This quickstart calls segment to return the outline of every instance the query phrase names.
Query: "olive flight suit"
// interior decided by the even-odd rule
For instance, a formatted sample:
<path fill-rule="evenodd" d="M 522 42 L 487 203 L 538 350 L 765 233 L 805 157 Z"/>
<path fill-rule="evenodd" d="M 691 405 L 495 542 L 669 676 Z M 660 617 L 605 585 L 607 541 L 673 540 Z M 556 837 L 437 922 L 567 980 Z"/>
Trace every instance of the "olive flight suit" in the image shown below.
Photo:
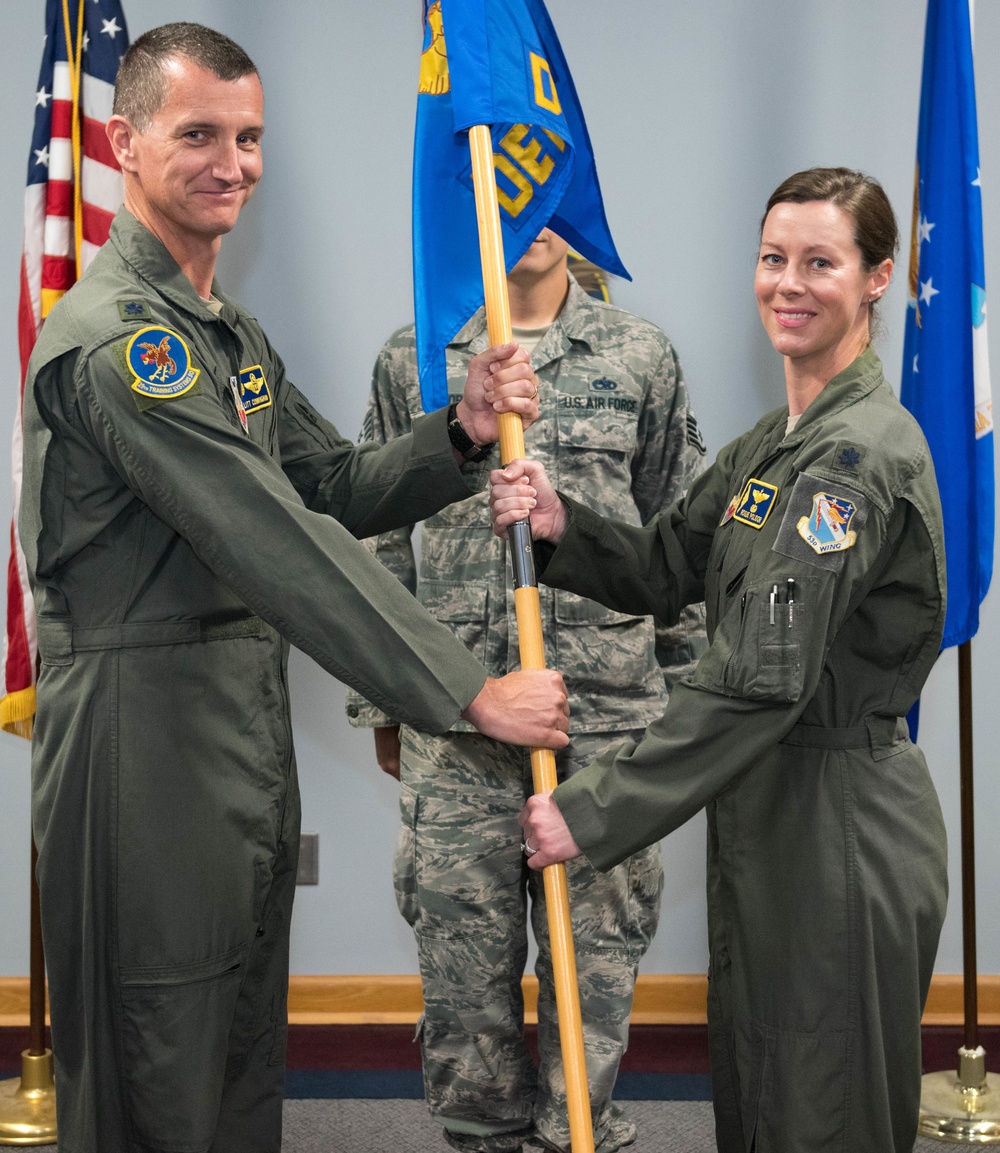
<path fill-rule="evenodd" d="M 485 670 L 353 537 L 420 519 L 475 489 L 456 467 L 442 411 L 414 423 L 413 434 L 385 446 L 354 447 L 296 391 L 254 317 L 222 297 L 218 315 L 199 296 L 160 242 L 123 209 L 85 278 L 53 309 L 32 356 L 24 398 L 24 486 L 19 525 L 37 612 L 41 662 L 33 756 L 33 817 L 51 1000 L 61 1153 L 279 1153 L 281 1138 L 289 926 L 298 850 L 299 809 L 286 674 L 289 641 L 407 724 L 446 732 L 485 682 Z"/>
<path fill-rule="evenodd" d="M 651 612 L 669 620 L 684 602 L 705 598 L 710 646 L 692 676 L 675 685 L 666 712 L 640 740 L 609 753 L 556 789 L 554 796 L 580 848 L 598 868 L 608 868 L 708 806 L 709 1019 L 718 1148 L 726 1153 L 911 1153 L 916 1132 L 920 1087 L 920 1022 L 947 900 L 945 832 L 937 798 L 921 751 L 909 742 L 905 720 L 938 653 L 945 611 L 943 529 L 931 458 L 923 435 L 885 382 L 878 358 L 870 349 L 828 384 L 787 436 L 784 408 L 729 445 L 683 499 L 645 530 L 611 522 L 570 501 L 571 525 L 558 548 L 540 545 L 545 580 L 627 612 Z"/>

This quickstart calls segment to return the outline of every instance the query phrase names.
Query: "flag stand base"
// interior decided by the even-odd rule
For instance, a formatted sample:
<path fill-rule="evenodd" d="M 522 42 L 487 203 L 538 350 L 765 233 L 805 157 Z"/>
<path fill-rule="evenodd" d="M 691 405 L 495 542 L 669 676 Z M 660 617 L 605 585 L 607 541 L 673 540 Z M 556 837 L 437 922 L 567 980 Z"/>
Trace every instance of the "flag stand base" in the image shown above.
<path fill-rule="evenodd" d="M 976 1145 L 1000 1145 L 1000 1094 L 995 1077 L 992 1084 L 985 1070 L 985 1051 L 980 1045 L 974 1050 L 959 1048 L 959 1074 L 944 1071 L 925 1074 L 922 1079 L 919 1131 L 921 1135 L 952 1143 Z"/>
<path fill-rule="evenodd" d="M 23 1146 L 55 1144 L 57 1135 L 52 1051 L 47 1048 L 42 1055 L 33 1055 L 26 1049 L 22 1054 L 22 1077 L 0 1081 L 0 1145 Z"/>

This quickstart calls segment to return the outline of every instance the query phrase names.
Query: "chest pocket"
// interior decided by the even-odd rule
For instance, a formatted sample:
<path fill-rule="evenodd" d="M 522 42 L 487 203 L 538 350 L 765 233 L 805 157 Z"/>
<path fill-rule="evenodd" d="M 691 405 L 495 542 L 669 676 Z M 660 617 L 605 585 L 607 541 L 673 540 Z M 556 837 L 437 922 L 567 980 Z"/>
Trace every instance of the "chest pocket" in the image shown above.
<path fill-rule="evenodd" d="M 639 400 L 632 395 L 615 393 L 601 394 L 571 393 L 559 392 L 557 399 L 557 423 L 559 446 L 563 448 L 616 453 L 629 456 L 635 450 Z"/>
<path fill-rule="evenodd" d="M 627 623 L 647 618 L 617 612 L 595 601 L 562 589 L 553 589 L 554 616 L 557 623 L 563 625 L 613 625 Z"/>
<path fill-rule="evenodd" d="M 631 470 L 637 442 L 637 414 L 639 403 L 635 397 L 624 393 L 562 393 L 558 395 L 557 425 L 558 455 L 558 487 L 570 496 L 586 503 L 601 513 L 638 524 L 638 514 L 631 495 L 632 479 Z"/>

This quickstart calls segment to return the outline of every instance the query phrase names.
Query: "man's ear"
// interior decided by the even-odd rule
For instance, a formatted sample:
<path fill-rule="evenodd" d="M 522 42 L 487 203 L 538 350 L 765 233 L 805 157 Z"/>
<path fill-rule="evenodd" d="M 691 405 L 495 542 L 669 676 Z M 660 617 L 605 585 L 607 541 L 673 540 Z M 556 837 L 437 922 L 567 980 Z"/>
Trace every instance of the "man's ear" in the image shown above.
<path fill-rule="evenodd" d="M 123 172 L 135 172 L 134 140 L 137 134 L 134 128 L 126 118 L 120 115 L 113 114 L 109 119 L 106 125 L 106 133 L 117 161 Z"/>

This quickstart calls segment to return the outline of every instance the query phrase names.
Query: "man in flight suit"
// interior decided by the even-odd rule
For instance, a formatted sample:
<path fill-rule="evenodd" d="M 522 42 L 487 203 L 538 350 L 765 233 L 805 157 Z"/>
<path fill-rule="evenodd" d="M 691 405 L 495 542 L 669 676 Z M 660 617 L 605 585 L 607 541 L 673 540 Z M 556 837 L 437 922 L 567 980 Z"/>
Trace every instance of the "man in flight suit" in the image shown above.
<path fill-rule="evenodd" d="M 254 65 L 232 41 L 196 24 L 157 28 L 136 41 L 122 63 L 108 135 L 125 178 L 125 205 L 87 275 L 50 314 L 32 357 L 24 398 L 25 472 L 20 528 L 37 610 L 40 667 L 33 759 L 33 811 L 57 1073 L 60 1149 L 68 1153 L 273 1153 L 280 1149 L 289 927 L 298 848 L 299 808 L 286 680 L 287 645 L 294 642 L 332 673 L 418 728 L 443 733 L 461 716 L 498 740 L 562 747 L 569 718 L 560 677 L 551 671 L 493 680 L 447 629 L 432 619 L 354 538 L 422 518 L 477 488 L 439 412 L 414 425 L 413 434 L 384 448 L 352 446 L 299 394 L 254 318 L 224 296 L 212 278 L 222 235 L 231 229 L 261 174 L 262 88 Z M 528 358 L 511 344 L 476 359 L 455 414 L 474 443 L 495 437 L 495 409 L 536 415 Z"/>

